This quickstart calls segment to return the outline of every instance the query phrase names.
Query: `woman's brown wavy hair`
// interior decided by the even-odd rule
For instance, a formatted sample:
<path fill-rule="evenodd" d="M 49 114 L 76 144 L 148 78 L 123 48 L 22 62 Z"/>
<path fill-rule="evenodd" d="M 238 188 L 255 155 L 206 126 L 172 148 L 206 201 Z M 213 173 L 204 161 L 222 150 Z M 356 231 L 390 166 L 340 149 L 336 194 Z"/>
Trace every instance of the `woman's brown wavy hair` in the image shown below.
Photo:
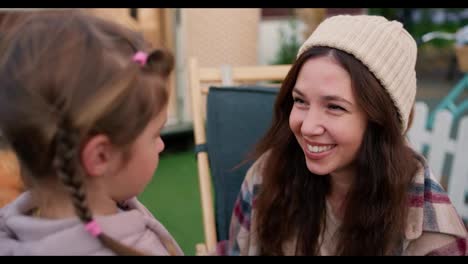
<path fill-rule="evenodd" d="M 301 68 L 307 60 L 330 55 L 348 72 L 351 78 L 353 91 L 358 103 L 367 115 L 368 123 L 363 140 L 355 160 L 357 177 L 348 194 L 344 215 L 339 231 L 339 238 L 336 247 L 336 255 L 380 255 L 397 254 L 404 234 L 407 211 L 408 188 L 418 168 L 414 152 L 406 145 L 404 133 L 400 130 L 400 117 L 391 97 L 369 70 L 361 62 L 351 55 L 336 49 L 325 47 L 313 47 L 305 52 L 296 60 L 284 81 L 275 103 L 273 123 L 269 130 L 257 146 L 255 154 L 256 159 L 268 152 L 263 173 L 263 182 L 256 205 L 257 213 L 259 246 L 262 255 L 284 255 L 283 244 L 292 239 L 297 239 L 296 255 L 318 255 L 321 244 L 320 238 L 325 227 L 326 205 L 326 198 L 331 192 L 330 175 L 322 176 L 313 174 L 307 169 L 303 152 L 289 126 L 289 117 L 293 104 L 292 91 Z"/>

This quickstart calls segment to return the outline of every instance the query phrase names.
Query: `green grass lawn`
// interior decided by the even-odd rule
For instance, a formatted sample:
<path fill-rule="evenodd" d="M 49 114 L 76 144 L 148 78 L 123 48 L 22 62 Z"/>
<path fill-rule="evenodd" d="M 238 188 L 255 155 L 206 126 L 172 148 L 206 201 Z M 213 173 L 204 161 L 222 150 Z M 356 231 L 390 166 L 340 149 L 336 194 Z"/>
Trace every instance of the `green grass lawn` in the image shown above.
<path fill-rule="evenodd" d="M 186 255 L 195 255 L 195 245 L 203 241 L 202 216 L 200 203 L 199 188 L 195 155 L 192 149 L 174 152 L 170 151 L 161 155 L 159 166 L 151 182 L 139 197 L 140 200 L 167 229 L 173 236 L 179 244 Z"/>

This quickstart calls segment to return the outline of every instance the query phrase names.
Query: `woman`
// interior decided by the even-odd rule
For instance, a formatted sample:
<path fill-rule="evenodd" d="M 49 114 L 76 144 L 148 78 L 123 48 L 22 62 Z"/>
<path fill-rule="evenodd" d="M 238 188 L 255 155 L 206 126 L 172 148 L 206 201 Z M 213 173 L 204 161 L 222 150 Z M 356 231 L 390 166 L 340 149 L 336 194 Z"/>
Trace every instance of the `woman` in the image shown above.
<path fill-rule="evenodd" d="M 342 15 L 325 19 L 300 48 L 297 58 L 283 83 L 276 102 L 273 125 L 257 147 L 256 156 L 257 160 L 248 172 L 234 209 L 227 252 L 232 255 L 466 255 L 466 230 L 444 191 L 432 176 L 426 162 L 408 146 L 405 137 L 410 121 L 416 93 L 416 81 L 415 68 L 417 48 L 414 40 L 400 23 L 377 16 L 356 16 Z"/>

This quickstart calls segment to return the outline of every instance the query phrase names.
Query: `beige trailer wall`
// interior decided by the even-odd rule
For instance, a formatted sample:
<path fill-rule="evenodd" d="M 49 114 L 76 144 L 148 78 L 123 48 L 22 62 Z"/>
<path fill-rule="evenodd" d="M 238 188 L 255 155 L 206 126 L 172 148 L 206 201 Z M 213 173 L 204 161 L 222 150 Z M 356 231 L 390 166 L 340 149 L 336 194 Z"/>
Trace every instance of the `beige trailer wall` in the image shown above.
<path fill-rule="evenodd" d="M 258 61 L 257 56 L 259 26 L 261 11 L 259 8 L 198 8 L 195 9 L 187 8 L 180 9 L 181 25 L 178 41 L 179 51 L 178 55 L 182 56 L 179 61 L 178 77 L 178 81 L 185 90 L 181 91 L 187 99 L 191 98 L 188 88 L 188 73 L 187 69 L 188 65 L 188 59 L 193 56 L 197 58 L 201 67 L 220 67 L 225 64 L 235 66 L 256 65 Z M 185 100 L 184 111 L 184 120 L 191 120 L 191 100 Z"/>

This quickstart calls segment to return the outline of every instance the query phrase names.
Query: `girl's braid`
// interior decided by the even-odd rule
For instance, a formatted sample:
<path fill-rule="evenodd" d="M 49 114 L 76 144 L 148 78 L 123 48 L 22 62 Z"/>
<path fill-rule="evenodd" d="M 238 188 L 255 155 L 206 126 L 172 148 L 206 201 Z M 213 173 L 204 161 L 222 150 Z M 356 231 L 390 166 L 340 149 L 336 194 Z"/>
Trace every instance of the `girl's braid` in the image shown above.
<path fill-rule="evenodd" d="M 72 126 L 70 121 L 65 117 L 59 125 L 56 135 L 56 149 L 54 161 L 54 166 L 60 180 L 68 190 L 71 196 L 74 207 L 77 215 L 85 224 L 92 220 L 92 214 L 87 204 L 83 178 L 77 171 L 77 156 L 79 144 L 79 136 L 76 130 Z"/>

